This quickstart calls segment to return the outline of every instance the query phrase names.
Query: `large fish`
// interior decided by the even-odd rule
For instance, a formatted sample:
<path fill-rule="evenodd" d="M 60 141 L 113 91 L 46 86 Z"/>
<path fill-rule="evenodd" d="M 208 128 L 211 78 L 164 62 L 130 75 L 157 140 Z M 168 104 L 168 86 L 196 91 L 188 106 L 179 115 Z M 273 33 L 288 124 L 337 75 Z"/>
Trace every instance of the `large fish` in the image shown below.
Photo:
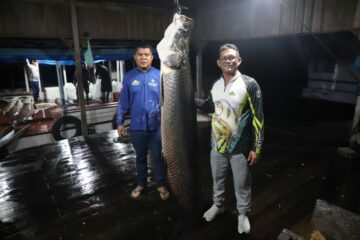
<path fill-rule="evenodd" d="M 11 109 L 7 112 L 7 115 L 11 117 L 15 117 L 19 112 L 22 109 L 23 105 L 22 100 L 20 99 L 18 99 Z"/>
<path fill-rule="evenodd" d="M 157 46 L 157 50 L 161 63 L 161 82 L 162 86 L 161 91 L 162 102 L 161 115 L 162 147 L 163 154 L 167 167 L 168 181 L 173 192 L 181 207 L 187 212 L 192 212 L 194 205 L 194 190 L 195 186 L 194 171 L 196 136 L 196 112 L 195 108 L 193 87 L 191 79 L 189 59 L 188 53 L 191 30 L 193 25 L 193 20 L 183 15 L 174 14 L 173 21 L 164 32 L 164 37 Z"/>
<path fill-rule="evenodd" d="M 24 122 L 31 119 L 32 116 L 34 111 L 33 102 L 31 97 L 27 97 L 23 102 L 23 106 L 18 115 L 16 118 L 16 120 L 20 122 Z"/>
<path fill-rule="evenodd" d="M 19 98 L 17 97 L 11 99 L 8 101 L 7 100 L 8 104 L 2 109 L 2 114 L 4 115 L 8 113 L 10 110 L 16 103 Z"/>

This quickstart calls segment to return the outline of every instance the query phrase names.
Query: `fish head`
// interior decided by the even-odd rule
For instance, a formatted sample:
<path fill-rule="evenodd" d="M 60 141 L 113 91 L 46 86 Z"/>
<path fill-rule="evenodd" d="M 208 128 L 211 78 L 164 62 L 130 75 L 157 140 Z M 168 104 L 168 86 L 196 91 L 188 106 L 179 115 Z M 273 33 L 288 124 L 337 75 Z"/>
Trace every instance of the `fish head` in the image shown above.
<path fill-rule="evenodd" d="M 191 32 L 193 25 L 193 20 L 190 18 L 184 15 L 175 14 L 172 22 L 165 31 L 164 36 L 157 46 L 157 51 L 162 64 L 173 69 L 179 68 L 182 64 L 187 58 L 188 54 L 189 44 Z"/>
<path fill-rule="evenodd" d="M 31 104 L 32 102 L 32 97 L 26 97 L 23 101 L 24 104 Z"/>

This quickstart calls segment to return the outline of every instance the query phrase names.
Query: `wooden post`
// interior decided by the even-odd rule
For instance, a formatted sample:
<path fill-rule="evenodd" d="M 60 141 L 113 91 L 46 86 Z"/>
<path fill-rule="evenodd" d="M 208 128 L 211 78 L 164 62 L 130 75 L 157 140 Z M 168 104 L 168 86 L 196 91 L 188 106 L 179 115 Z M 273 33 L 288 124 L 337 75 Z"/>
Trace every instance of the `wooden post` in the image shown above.
<path fill-rule="evenodd" d="M 71 16 L 72 30 L 74 45 L 75 62 L 76 68 L 77 81 L 78 93 L 78 97 L 80 109 L 81 119 L 81 124 L 83 138 L 88 136 L 87 124 L 86 113 L 84 97 L 83 90 L 83 78 L 81 68 L 81 64 L 80 49 L 77 19 L 75 0 L 71 0 L 70 4 L 71 10 Z"/>
<path fill-rule="evenodd" d="M 59 90 L 61 102 L 62 107 L 64 115 L 67 111 L 67 106 L 66 104 L 64 90 L 63 77 L 61 69 L 61 66 L 59 61 L 56 61 L 56 67 L 58 83 Z"/>

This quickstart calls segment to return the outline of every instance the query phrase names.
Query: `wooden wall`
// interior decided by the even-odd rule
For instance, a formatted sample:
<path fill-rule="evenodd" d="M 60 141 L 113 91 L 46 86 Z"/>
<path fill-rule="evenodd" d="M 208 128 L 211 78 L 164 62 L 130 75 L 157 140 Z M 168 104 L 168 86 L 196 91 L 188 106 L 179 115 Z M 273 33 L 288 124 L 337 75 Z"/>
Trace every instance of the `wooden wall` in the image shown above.
<path fill-rule="evenodd" d="M 209 0 L 208 4 L 198 9 L 197 16 L 198 31 L 197 32 L 197 39 L 210 40 L 238 39 L 273 36 L 313 32 L 317 33 L 324 32 L 331 32 L 360 29 L 360 0 L 220 0 Z"/>
<path fill-rule="evenodd" d="M 158 8 L 140 7 L 102 2 L 101 4 L 94 2 L 90 3 L 80 2 L 77 5 L 77 11 L 79 31 L 80 37 L 89 32 L 90 38 L 97 39 L 144 40 L 159 40 L 163 35 L 164 30 L 171 20 L 171 12 L 167 10 Z M 63 39 L 72 38 L 72 33 L 69 1 L 63 0 L 50 0 L 46 1 L 36 0 L 15 0 L 11 1 L 0 1 L 0 38 L 50 38 Z"/>
<path fill-rule="evenodd" d="M 349 30 L 358 30 L 360 26 L 360 0 L 205 0 L 193 0 L 192 7 L 188 12 L 194 15 L 195 25 L 193 40 L 202 40 L 206 41 L 219 40 L 231 40 L 315 32 L 331 32 Z M 78 1 L 77 6 L 78 23 L 80 37 L 87 33 L 93 39 L 134 40 L 160 40 L 166 27 L 171 21 L 172 10 L 162 8 L 142 7 L 129 4 L 110 3 L 122 1 Z M 0 1 L 0 38 L 30 38 L 71 39 L 72 37 L 69 0 L 13 0 L 11 1 Z"/>

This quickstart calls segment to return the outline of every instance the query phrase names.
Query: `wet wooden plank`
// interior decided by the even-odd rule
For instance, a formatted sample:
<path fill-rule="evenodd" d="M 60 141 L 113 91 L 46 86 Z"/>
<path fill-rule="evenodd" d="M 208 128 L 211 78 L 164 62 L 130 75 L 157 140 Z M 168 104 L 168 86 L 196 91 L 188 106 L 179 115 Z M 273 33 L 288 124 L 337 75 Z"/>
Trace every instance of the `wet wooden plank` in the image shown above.
<path fill-rule="evenodd" d="M 176 231 L 180 214 L 173 199 L 161 201 L 153 183 L 149 183 L 149 192 L 137 200 L 131 199 L 129 195 L 135 183 L 135 154 L 130 144 L 112 143 L 117 132 L 112 132 L 92 135 L 87 140 L 80 137 L 72 141 L 64 140 L 53 144 L 20 151 L 9 155 L 0 162 L 0 235 L 12 239 L 154 239 L 176 239 L 173 235 Z M 212 185 L 209 156 L 210 147 L 209 143 L 210 127 L 209 123 L 200 123 L 198 127 L 198 186 L 199 208 L 193 220 L 195 224 L 192 234 L 177 239 L 274 239 L 284 227 L 301 229 L 299 224 L 311 214 L 316 198 L 323 197 L 334 201 L 341 198 L 340 194 L 353 197 L 348 188 L 342 187 L 342 182 L 356 187 L 353 183 L 354 179 L 343 175 L 351 176 L 357 165 L 351 166 L 343 161 L 335 154 L 336 148 L 320 143 L 316 145 L 303 143 L 301 134 L 285 134 L 275 131 L 271 132 L 270 141 L 264 148 L 263 158 L 258 165 L 252 168 L 253 178 L 253 204 L 250 219 L 253 230 L 249 236 L 237 234 L 235 201 L 233 193 L 231 174 L 229 176 L 227 186 L 226 213 L 209 223 L 205 222 L 201 215 L 211 203 Z M 278 133 L 282 137 L 273 137 Z M 152 176 L 148 181 L 153 182 Z"/>

